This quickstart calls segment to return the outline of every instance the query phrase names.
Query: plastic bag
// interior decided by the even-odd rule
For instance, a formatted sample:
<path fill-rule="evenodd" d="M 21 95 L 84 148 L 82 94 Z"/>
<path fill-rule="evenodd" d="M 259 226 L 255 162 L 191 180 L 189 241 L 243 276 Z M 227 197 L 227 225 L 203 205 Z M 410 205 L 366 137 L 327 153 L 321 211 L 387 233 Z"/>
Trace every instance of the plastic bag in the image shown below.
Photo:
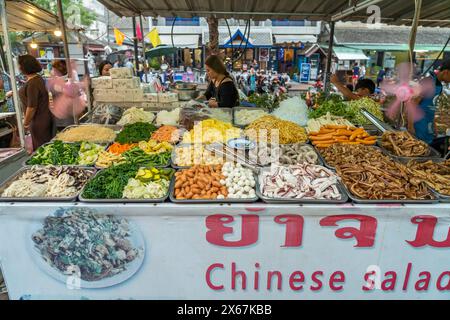
<path fill-rule="evenodd" d="M 30 156 L 33 152 L 33 146 L 32 137 L 30 133 L 29 133 L 24 136 L 25 141 L 25 149 Z"/>

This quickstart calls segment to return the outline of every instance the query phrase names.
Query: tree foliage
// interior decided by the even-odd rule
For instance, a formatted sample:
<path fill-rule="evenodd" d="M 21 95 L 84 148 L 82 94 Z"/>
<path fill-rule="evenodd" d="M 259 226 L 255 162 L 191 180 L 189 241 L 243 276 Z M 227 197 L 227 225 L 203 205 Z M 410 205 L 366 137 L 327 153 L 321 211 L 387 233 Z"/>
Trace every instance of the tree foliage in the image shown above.
<path fill-rule="evenodd" d="M 82 27 L 89 27 L 96 19 L 96 14 L 88 9 L 83 5 L 82 0 L 62 0 L 63 11 L 66 22 L 76 21 L 79 22 Z M 56 0 L 32 0 L 32 2 L 41 7 L 55 14 L 58 13 Z M 75 13 L 79 13 L 79 18 L 71 19 Z"/>

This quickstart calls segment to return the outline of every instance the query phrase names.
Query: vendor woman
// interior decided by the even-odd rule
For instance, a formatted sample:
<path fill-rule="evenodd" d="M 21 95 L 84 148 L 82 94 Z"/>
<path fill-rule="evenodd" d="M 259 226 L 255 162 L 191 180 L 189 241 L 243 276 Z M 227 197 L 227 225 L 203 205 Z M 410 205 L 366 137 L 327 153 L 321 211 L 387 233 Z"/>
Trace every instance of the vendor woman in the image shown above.
<path fill-rule="evenodd" d="M 239 105 L 239 96 L 238 91 L 232 78 L 219 56 L 215 55 L 210 55 L 205 62 L 207 74 L 210 80 L 210 82 L 205 94 L 197 98 L 197 100 L 208 100 L 208 106 L 212 108 L 223 107 L 231 108 Z"/>

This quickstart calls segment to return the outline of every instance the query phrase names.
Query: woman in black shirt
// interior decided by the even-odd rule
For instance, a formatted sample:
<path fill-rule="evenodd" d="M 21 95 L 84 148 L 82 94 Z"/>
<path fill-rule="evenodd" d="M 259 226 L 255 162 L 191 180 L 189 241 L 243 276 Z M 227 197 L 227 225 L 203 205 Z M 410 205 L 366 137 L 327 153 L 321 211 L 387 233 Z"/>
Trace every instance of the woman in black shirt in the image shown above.
<path fill-rule="evenodd" d="M 239 105 L 239 94 L 234 82 L 221 59 L 215 55 L 211 55 L 205 60 L 206 70 L 211 81 L 204 95 L 197 98 L 197 100 L 204 99 L 208 99 L 208 106 L 212 108 L 223 107 L 231 108 Z"/>

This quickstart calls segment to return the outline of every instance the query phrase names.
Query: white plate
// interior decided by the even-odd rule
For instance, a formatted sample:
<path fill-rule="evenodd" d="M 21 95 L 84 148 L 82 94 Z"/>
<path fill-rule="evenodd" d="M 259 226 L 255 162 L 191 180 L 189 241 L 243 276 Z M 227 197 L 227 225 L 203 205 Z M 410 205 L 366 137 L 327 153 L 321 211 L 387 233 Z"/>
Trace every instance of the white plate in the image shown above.
<path fill-rule="evenodd" d="M 133 247 L 139 249 L 139 254 L 136 259 L 126 265 L 126 269 L 118 274 L 94 281 L 87 281 L 80 279 L 80 289 L 104 288 L 113 286 L 124 282 L 136 274 L 141 267 L 144 260 L 146 251 L 144 238 L 143 238 L 142 234 L 134 223 L 127 219 L 131 235 L 129 239 Z M 29 237 L 27 240 L 30 245 L 29 248 L 30 253 L 33 259 L 42 271 L 46 273 L 54 279 L 65 284 L 68 284 L 69 277 L 65 275 L 57 268 L 53 267 L 44 260 L 39 250 L 32 239 L 32 235 L 39 230 L 43 228 L 44 221 L 34 222 L 30 230 Z"/>

